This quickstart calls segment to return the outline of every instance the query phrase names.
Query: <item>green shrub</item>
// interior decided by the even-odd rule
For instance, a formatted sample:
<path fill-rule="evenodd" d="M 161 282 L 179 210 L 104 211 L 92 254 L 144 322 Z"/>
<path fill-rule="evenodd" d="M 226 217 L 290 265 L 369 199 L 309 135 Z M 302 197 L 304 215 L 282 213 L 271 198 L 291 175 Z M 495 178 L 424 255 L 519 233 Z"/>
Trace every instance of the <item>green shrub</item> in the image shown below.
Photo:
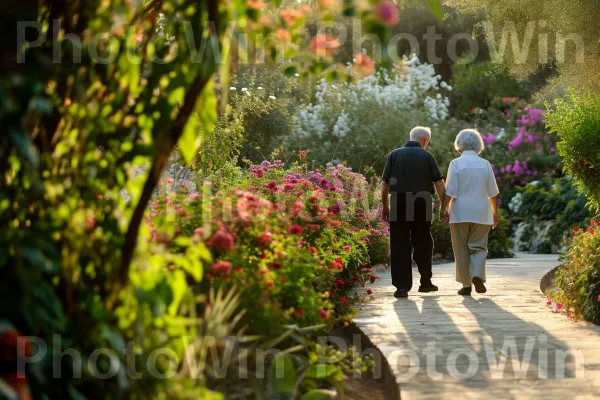
<path fill-rule="evenodd" d="M 451 110 L 453 115 L 459 117 L 470 114 L 471 110 L 479 108 L 485 110 L 491 107 L 495 99 L 508 97 L 527 98 L 530 94 L 526 88 L 526 84 L 515 77 L 506 68 L 488 61 L 484 62 L 466 64 L 458 63 L 453 66 L 453 76 L 451 82 L 453 88 L 451 96 Z"/>
<path fill-rule="evenodd" d="M 576 316 L 600 325 L 600 225 L 593 220 L 587 229 L 577 227 L 573 242 L 566 256 L 566 261 L 557 271 L 555 283 L 556 287 L 548 294 L 552 299 L 569 311 L 574 312 Z"/>
<path fill-rule="evenodd" d="M 600 209 L 600 97 L 586 96 L 580 97 L 572 94 L 568 100 L 557 100 L 555 108 L 548 113 L 546 117 L 551 131 L 559 135 L 561 140 L 558 144 L 558 150 L 563 159 L 564 171 L 574 179 L 576 183 L 587 196 L 591 206 Z"/>

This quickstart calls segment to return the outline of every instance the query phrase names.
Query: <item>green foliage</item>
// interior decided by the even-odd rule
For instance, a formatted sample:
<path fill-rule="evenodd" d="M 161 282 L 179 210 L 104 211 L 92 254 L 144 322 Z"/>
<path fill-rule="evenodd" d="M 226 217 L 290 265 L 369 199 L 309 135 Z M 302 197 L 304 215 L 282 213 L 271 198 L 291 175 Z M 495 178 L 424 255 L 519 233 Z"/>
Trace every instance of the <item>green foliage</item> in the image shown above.
<path fill-rule="evenodd" d="M 558 247 L 562 245 L 573 227 L 584 224 L 589 218 L 589 212 L 585 205 L 587 199 L 578 192 L 572 181 L 568 176 L 553 180 L 548 178 L 527 185 L 520 189 L 518 196 L 509 206 L 517 217 L 523 218 L 525 222 L 534 226 L 546 221 L 552 223 L 546 229 L 544 238 L 547 243 L 547 247 Z M 526 246 L 523 250 L 530 251 L 531 240 L 525 240 Z M 532 234 L 524 232 L 521 239 L 530 239 Z"/>
<path fill-rule="evenodd" d="M 507 68 L 489 61 L 488 62 L 470 63 L 458 63 L 453 65 L 453 74 L 451 82 L 453 89 L 450 96 L 452 114 L 458 117 L 461 116 L 469 115 L 473 109 L 481 109 L 486 110 L 492 106 L 495 100 L 508 97 L 514 97 L 522 99 L 528 98 L 531 93 L 527 89 L 527 84 L 513 76 Z"/>
<path fill-rule="evenodd" d="M 218 292 L 202 286 L 213 256 L 203 243 L 181 235 L 173 249 L 153 240 L 150 231 L 142 222 L 161 175 L 176 145 L 186 164 L 193 161 L 197 148 L 219 123 L 217 105 L 227 112 L 228 73 L 232 62 L 228 26 L 245 27 L 243 33 L 254 39 L 257 33 L 265 37 L 278 28 L 288 31 L 302 67 L 298 69 L 302 78 L 310 75 L 316 65 L 325 73 L 339 68 L 330 58 L 312 53 L 299 33 L 309 18 L 305 9 L 292 11 L 299 17 L 293 22 L 279 17 L 279 1 L 263 5 L 277 17 L 260 22 L 255 3 L 182 0 L 148 1 L 21 1 L 0 15 L 0 24 L 8 42 L 18 45 L 22 21 L 40 21 L 41 33 L 29 28 L 25 36 L 31 41 L 36 34 L 45 39 L 38 45 L 0 47 L 0 124 L 4 133 L 0 138 L 0 223 L 3 227 L 0 236 L 0 315 L 19 333 L 40 338 L 51 348 L 56 334 L 67 347 L 76 349 L 83 359 L 82 378 L 66 373 L 54 380 L 52 350 L 28 370 L 26 383 L 34 398 L 222 398 L 205 387 L 213 368 L 205 363 L 207 353 L 221 350 L 229 337 L 243 329 L 234 288 Z M 132 342 L 144 366 L 156 349 L 168 350 L 179 361 L 191 350 L 182 340 L 189 337 L 200 365 L 198 370 L 162 380 L 144 370 L 139 380 L 124 374 L 123 343 Z M 106 379 L 96 379 L 87 360 L 100 348 L 113 350 L 121 372 Z M 274 42 L 265 43 L 266 62 L 276 59 L 280 51 Z M 82 41 L 73 46 L 61 43 L 65 33 Z M 66 372 L 76 367 L 69 357 L 61 358 Z M 159 373 L 167 370 L 173 362 L 157 360 Z M 227 155 L 236 148 L 228 143 L 215 151 Z M 106 372 L 111 364 L 99 361 L 100 372 Z M 221 158 L 211 169 L 228 164 Z M 331 14 L 325 10 L 314 21 Z M 357 15 L 366 18 L 369 9 Z M 229 142 L 238 140 L 235 131 Z M 125 189 L 131 196 L 120 196 Z"/>
<path fill-rule="evenodd" d="M 513 71 L 524 79 L 539 70 L 540 66 L 554 64 L 560 75 L 550 82 L 549 88 L 575 88 L 578 92 L 599 93 L 600 81 L 596 79 L 598 72 L 600 43 L 596 40 L 600 17 L 600 9 L 590 1 L 573 2 L 566 0 L 555 0 L 549 3 L 542 3 L 535 1 L 520 2 L 513 0 L 448 0 L 447 3 L 464 13 L 486 16 L 481 26 L 488 42 L 494 46 L 490 55 L 492 59 L 509 65 Z M 572 31 L 572 37 L 563 33 Z M 544 38 L 544 46 L 538 38 Z"/>
<path fill-rule="evenodd" d="M 552 132 L 558 134 L 561 140 L 558 144 L 558 150 L 563 160 L 565 172 L 573 178 L 578 186 L 589 199 L 589 203 L 595 210 L 600 210 L 600 134 L 600 97 L 585 96 L 581 97 L 572 94 L 568 101 L 564 100 L 557 100 L 555 108 L 548 113 L 547 117 L 549 126 Z"/>
<path fill-rule="evenodd" d="M 576 316 L 600 325 L 600 227 L 593 219 L 588 228 L 579 228 L 567 253 L 565 263 L 557 270 L 555 284 L 556 288 L 548 294 L 555 302 L 564 306 L 566 310 L 574 312 Z"/>

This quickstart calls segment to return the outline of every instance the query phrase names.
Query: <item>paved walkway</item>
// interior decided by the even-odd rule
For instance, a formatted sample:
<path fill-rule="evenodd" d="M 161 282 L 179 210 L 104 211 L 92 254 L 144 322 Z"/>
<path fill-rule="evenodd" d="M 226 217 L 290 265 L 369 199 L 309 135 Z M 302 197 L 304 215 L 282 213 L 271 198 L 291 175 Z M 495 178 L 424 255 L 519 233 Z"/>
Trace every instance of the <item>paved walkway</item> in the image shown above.
<path fill-rule="evenodd" d="M 489 260 L 487 269 L 488 293 L 464 298 L 456 294 L 460 286 L 454 279 L 454 264 L 435 265 L 433 282 L 441 288 L 439 292 L 427 294 L 418 293 L 414 287 L 409 299 L 394 299 L 389 270 L 379 272 L 380 279 L 373 288 L 375 300 L 364 305 L 354 322 L 384 354 L 396 378 L 402 399 L 600 399 L 600 327 L 582 322 L 573 322 L 564 315 L 552 312 L 539 288 L 540 279 L 548 270 L 559 264 L 556 256 L 518 254 L 518 258 L 502 260 Z M 414 269 L 416 283 L 419 273 Z"/>

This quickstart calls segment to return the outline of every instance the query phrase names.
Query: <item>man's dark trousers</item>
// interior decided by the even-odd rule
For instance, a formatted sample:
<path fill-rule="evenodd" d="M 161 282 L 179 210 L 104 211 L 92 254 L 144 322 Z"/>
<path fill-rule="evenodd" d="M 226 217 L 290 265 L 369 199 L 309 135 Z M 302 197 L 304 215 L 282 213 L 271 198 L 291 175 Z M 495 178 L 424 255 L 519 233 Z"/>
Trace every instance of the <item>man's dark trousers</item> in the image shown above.
<path fill-rule="evenodd" d="M 433 240 L 431 233 L 432 207 L 432 197 L 428 194 L 417 194 L 392 193 L 390 216 L 390 240 L 391 262 L 392 284 L 398 289 L 403 289 L 410 291 L 412 287 L 412 260 L 416 261 L 421 278 L 421 285 L 431 285 L 432 272 Z"/>

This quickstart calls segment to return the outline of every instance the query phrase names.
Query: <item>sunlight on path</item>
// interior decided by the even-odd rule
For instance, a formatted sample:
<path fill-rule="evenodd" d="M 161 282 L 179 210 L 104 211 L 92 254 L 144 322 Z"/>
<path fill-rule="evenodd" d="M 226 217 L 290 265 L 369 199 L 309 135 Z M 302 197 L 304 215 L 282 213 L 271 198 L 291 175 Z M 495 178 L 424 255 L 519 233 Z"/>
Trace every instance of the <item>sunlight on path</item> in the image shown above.
<path fill-rule="evenodd" d="M 439 292 L 427 294 L 418 293 L 415 286 L 408 299 L 394 299 L 389 270 L 378 273 L 381 278 L 374 287 L 375 300 L 364 305 L 355 320 L 356 324 L 385 355 L 393 371 L 403 399 L 560 399 L 564 398 L 591 399 L 600 398 L 600 327 L 587 323 L 570 321 L 564 314 L 553 313 L 539 287 L 541 276 L 559 263 L 556 256 L 519 254 L 517 258 L 504 260 L 491 260 L 488 264 L 488 293 L 480 295 L 473 292 L 473 297 L 463 297 L 456 294 L 460 286 L 454 279 L 454 264 L 435 265 L 433 282 L 441 288 Z M 415 282 L 418 282 L 418 272 L 414 268 Z"/>

